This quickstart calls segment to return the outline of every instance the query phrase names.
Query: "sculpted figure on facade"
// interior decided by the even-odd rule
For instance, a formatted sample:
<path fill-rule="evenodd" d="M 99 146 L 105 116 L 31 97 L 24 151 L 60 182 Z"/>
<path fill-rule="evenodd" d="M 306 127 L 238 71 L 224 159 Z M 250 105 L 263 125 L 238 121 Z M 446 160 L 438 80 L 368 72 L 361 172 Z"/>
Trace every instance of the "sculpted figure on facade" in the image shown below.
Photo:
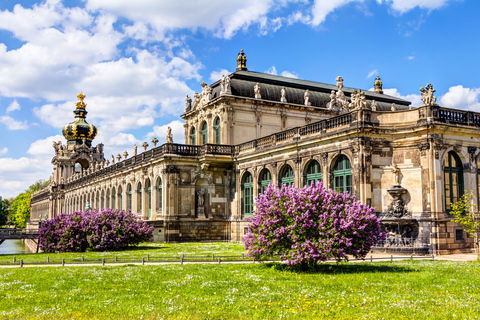
<path fill-rule="evenodd" d="M 304 96 L 304 100 L 305 106 L 311 106 L 311 102 L 309 101 L 310 99 L 310 93 L 308 89 L 305 92 Z"/>
<path fill-rule="evenodd" d="M 343 81 L 344 81 L 342 77 L 341 76 L 337 76 L 336 79 L 337 86 L 338 90 L 342 90 L 343 88 Z"/>
<path fill-rule="evenodd" d="M 133 156 L 136 156 L 137 154 L 137 149 L 138 149 L 136 145 L 137 144 L 134 144 L 133 149 Z"/>
<path fill-rule="evenodd" d="M 173 135 L 171 131 L 171 127 L 169 127 L 167 128 L 166 143 L 173 143 Z"/>
<path fill-rule="evenodd" d="M 425 88 L 421 87 L 420 89 L 421 95 L 421 99 L 425 106 L 432 106 L 437 104 L 436 101 L 436 96 L 434 96 L 435 91 L 432 84 L 427 84 Z"/>
<path fill-rule="evenodd" d="M 208 103 L 211 99 L 212 92 L 212 88 L 209 86 L 208 86 L 206 82 L 201 82 L 202 90 L 200 101 L 200 106 L 202 106 Z"/>
<path fill-rule="evenodd" d="M 337 111 L 338 107 L 337 106 L 337 102 L 335 90 L 332 90 L 330 96 L 330 101 L 327 105 L 327 109 L 330 111 Z"/>
<path fill-rule="evenodd" d="M 377 109 L 378 104 L 377 103 L 375 100 L 372 100 L 371 106 L 371 110 L 374 111 L 378 110 Z"/>
<path fill-rule="evenodd" d="M 391 111 L 396 111 L 396 104 L 394 103 L 392 103 L 391 107 Z"/>
<path fill-rule="evenodd" d="M 202 186 L 197 192 L 197 203 L 199 207 L 204 207 L 205 194 L 205 190 Z"/>
<path fill-rule="evenodd" d="M 401 171 L 398 167 L 397 164 L 394 164 L 392 170 L 393 175 L 394 173 L 394 185 L 396 186 L 400 186 Z"/>
<path fill-rule="evenodd" d="M 111 160 L 112 165 L 115 164 L 115 158 L 113 154 L 111 156 L 112 162 Z"/>
<path fill-rule="evenodd" d="M 280 101 L 284 103 L 288 102 L 287 101 L 286 96 L 286 88 L 284 87 L 282 87 L 281 92 L 281 97 Z"/>
<path fill-rule="evenodd" d="M 187 112 L 191 110 L 192 106 L 192 99 L 188 96 L 190 95 L 186 95 L 185 102 L 185 112 Z"/>
<path fill-rule="evenodd" d="M 255 100 L 256 99 L 261 99 L 261 97 L 259 84 L 258 81 L 254 87 Z"/>
<path fill-rule="evenodd" d="M 221 88 L 221 94 L 231 94 L 230 78 L 227 74 L 226 78 L 225 75 L 222 75 L 221 84 L 220 82 Z"/>
<path fill-rule="evenodd" d="M 192 107 L 192 111 L 193 110 L 197 109 L 200 105 L 201 99 L 201 97 L 199 93 L 195 93 L 194 95 L 194 99 Z"/>

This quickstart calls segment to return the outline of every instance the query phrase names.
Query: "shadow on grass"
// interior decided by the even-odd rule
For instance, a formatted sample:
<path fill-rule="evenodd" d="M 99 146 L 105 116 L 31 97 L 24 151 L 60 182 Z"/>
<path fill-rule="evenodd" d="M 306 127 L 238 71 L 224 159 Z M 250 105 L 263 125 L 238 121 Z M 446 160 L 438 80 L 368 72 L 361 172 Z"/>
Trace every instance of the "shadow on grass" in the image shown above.
<path fill-rule="evenodd" d="M 283 263 L 271 262 L 273 263 L 265 263 L 261 265 L 264 267 L 286 272 L 309 274 L 344 274 L 367 273 L 397 273 L 416 272 L 416 270 L 405 266 L 395 265 L 380 265 L 362 264 L 358 263 L 354 264 L 340 263 L 342 264 L 333 264 L 321 263 L 314 266 L 303 268 L 299 266 L 288 266 Z"/>

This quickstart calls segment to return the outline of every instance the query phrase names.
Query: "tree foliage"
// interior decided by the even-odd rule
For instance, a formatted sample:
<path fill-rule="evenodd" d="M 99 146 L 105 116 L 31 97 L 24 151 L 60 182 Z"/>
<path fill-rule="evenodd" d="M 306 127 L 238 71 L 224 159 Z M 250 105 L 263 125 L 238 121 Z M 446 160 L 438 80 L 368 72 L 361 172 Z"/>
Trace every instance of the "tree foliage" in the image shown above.
<path fill-rule="evenodd" d="M 465 231 L 471 236 L 476 238 L 477 254 L 478 252 L 480 256 L 479 244 L 478 236 L 480 232 L 480 218 L 479 214 L 475 214 L 475 210 L 471 210 L 477 207 L 472 205 L 473 193 L 472 192 L 468 193 L 464 193 L 457 202 L 451 204 L 452 209 L 450 212 L 455 218 L 453 221 L 461 225 Z"/>
<path fill-rule="evenodd" d="M 333 259 L 339 261 L 347 255 L 352 255 L 357 258 L 364 258 L 372 246 L 386 236 L 381 230 L 380 220 L 373 214 L 374 208 L 355 201 L 354 196 L 325 189 L 322 183 L 302 188 L 283 186 L 279 189 L 269 185 L 263 194 L 256 198 L 256 207 L 253 218 L 246 218 L 249 222 L 249 231 L 245 236 L 245 247 L 250 256 L 258 258 L 264 255 L 272 255 L 279 254 L 282 260 L 289 265 L 312 266 L 318 262 Z"/>
<path fill-rule="evenodd" d="M 8 220 L 9 208 L 9 204 L 7 199 L 2 199 L 1 195 L 0 197 L 0 227 L 4 226 L 7 222 Z"/>
<path fill-rule="evenodd" d="M 27 222 L 30 217 L 30 210 L 31 194 L 41 190 L 48 186 L 49 182 L 42 179 L 40 179 L 33 184 L 24 192 L 18 195 L 14 200 L 10 208 L 10 219 L 15 226 L 19 228 L 25 228 Z"/>
<path fill-rule="evenodd" d="M 149 226 L 137 216 L 130 212 L 120 211 L 112 209 L 106 209 L 99 212 L 93 211 L 74 212 L 73 214 L 62 214 L 54 218 L 43 223 L 40 229 L 39 244 L 41 249 L 46 252 L 80 252 L 98 250 L 98 251 L 123 249 L 128 246 L 136 245 L 142 242 L 150 240 L 153 235 L 153 227 Z"/>
<path fill-rule="evenodd" d="M 17 196 L 11 206 L 10 215 L 10 219 L 15 226 L 19 228 L 25 228 L 27 221 L 30 217 L 30 210 L 31 194 L 26 192 Z"/>

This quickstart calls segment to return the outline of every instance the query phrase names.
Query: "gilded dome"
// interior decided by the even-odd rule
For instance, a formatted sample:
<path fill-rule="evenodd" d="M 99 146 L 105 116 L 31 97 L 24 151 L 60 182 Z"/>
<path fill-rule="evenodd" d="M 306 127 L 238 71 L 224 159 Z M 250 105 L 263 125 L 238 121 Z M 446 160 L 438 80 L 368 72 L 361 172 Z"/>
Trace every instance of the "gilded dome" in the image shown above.
<path fill-rule="evenodd" d="M 87 123 L 85 119 L 87 114 L 86 108 L 86 104 L 84 102 L 85 95 L 81 92 L 76 96 L 79 100 L 76 104 L 76 108 L 74 112 L 75 116 L 75 121 L 68 124 L 62 129 L 62 133 L 69 145 L 73 144 L 82 145 L 84 138 L 86 146 L 91 146 L 91 142 L 95 137 L 97 133 L 97 128 L 93 125 Z"/>

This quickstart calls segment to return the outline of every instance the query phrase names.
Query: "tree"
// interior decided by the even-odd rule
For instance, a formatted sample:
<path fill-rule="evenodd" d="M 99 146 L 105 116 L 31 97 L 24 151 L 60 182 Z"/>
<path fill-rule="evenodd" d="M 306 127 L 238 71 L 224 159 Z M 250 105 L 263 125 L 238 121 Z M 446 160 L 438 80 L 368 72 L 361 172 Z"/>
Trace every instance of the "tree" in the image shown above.
<path fill-rule="evenodd" d="M 306 268 L 313 266 L 318 262 L 333 259 L 339 261 L 347 255 L 352 255 L 357 258 L 364 258 L 374 244 L 386 236 L 381 230 L 380 220 L 375 216 L 373 208 L 356 201 L 354 197 L 348 193 L 338 193 L 332 190 L 325 189 L 322 183 L 302 188 L 283 186 L 279 189 L 270 184 L 262 195 L 256 198 L 256 207 L 253 218 L 247 218 L 249 231 L 245 236 L 245 247 L 251 257 L 259 258 L 264 255 L 279 255 L 282 260 L 291 266 L 296 265 Z"/>
<path fill-rule="evenodd" d="M 10 210 L 10 219 L 14 225 L 20 228 L 25 228 L 27 222 L 30 217 L 30 210 L 31 194 L 41 190 L 48 186 L 49 182 L 42 179 L 40 179 L 33 184 L 24 192 L 20 194 L 16 197 L 11 205 Z"/>
<path fill-rule="evenodd" d="M 25 228 L 27 221 L 30 217 L 30 211 L 31 193 L 24 192 L 17 196 L 14 201 L 11 207 L 10 219 L 14 225 L 20 228 Z"/>
<path fill-rule="evenodd" d="M 480 259 L 479 237 L 480 231 L 480 215 L 474 212 L 477 206 L 472 202 L 473 197 L 473 193 L 471 192 L 469 193 L 464 193 L 457 202 L 451 204 L 452 209 L 450 212 L 455 218 L 453 221 L 461 225 L 466 232 L 475 239 L 474 241 L 476 248 L 477 253 Z"/>
<path fill-rule="evenodd" d="M 0 227 L 4 226 L 7 222 L 8 220 L 8 216 L 9 210 L 8 212 L 9 207 L 9 203 L 8 203 L 7 199 L 2 199 L 1 195 L 0 197 Z"/>

